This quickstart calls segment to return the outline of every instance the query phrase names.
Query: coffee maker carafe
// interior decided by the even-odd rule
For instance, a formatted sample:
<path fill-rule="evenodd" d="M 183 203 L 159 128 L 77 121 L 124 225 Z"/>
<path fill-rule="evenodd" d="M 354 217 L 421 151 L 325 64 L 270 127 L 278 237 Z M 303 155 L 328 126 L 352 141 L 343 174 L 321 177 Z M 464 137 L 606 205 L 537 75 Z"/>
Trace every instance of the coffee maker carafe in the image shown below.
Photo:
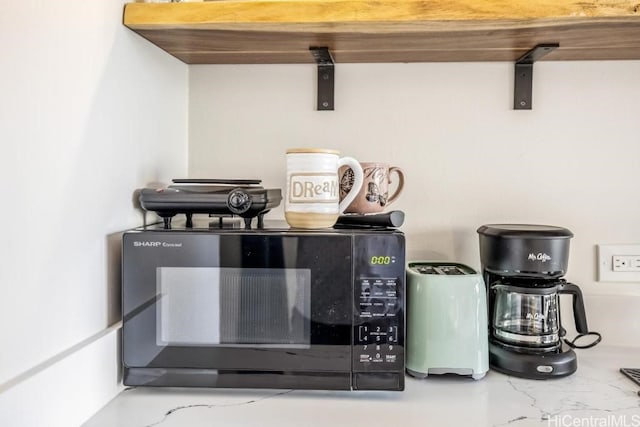
<path fill-rule="evenodd" d="M 573 299 L 573 313 L 578 337 L 598 333 L 589 333 L 582 294 L 579 287 L 562 279 L 566 272 L 569 252 L 569 239 L 574 236 L 568 229 L 550 226 L 509 224 L 491 224 L 478 228 L 482 268 L 488 294 L 489 322 L 489 359 L 491 368 L 507 374 L 527 378 L 541 379 L 568 376 L 577 370 L 577 356 L 570 346 L 579 347 L 564 341 L 565 331 L 561 325 L 560 312 L 560 294 L 571 294 Z"/>

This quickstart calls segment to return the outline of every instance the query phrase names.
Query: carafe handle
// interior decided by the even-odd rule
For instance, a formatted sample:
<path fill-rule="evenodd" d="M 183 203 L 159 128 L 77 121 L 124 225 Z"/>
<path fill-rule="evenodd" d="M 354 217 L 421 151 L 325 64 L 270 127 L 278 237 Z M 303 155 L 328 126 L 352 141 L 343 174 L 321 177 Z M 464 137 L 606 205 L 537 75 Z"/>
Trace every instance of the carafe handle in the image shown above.
<path fill-rule="evenodd" d="M 571 294 L 573 297 L 573 310 L 576 329 L 578 333 L 585 334 L 589 332 L 587 324 L 586 315 L 584 307 L 584 303 L 582 293 L 580 289 L 577 285 L 570 283 L 564 282 L 558 285 L 558 294 Z"/>

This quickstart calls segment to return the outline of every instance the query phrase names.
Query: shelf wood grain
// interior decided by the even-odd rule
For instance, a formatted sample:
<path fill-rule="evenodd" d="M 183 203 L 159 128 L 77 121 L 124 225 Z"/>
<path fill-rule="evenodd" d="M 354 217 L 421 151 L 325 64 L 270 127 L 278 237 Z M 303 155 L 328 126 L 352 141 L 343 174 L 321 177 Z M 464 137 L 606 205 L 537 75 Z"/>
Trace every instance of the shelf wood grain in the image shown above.
<path fill-rule="evenodd" d="M 583 60 L 640 59 L 640 1 L 514 0 L 280 0 L 219 0 L 194 3 L 129 3 L 125 7 L 123 24 L 174 56 L 189 64 L 224 63 L 309 63 L 314 61 L 308 50 L 310 46 L 329 46 L 336 62 L 513 61 L 539 43 L 560 43 L 560 48 L 546 56 L 544 60 Z"/>

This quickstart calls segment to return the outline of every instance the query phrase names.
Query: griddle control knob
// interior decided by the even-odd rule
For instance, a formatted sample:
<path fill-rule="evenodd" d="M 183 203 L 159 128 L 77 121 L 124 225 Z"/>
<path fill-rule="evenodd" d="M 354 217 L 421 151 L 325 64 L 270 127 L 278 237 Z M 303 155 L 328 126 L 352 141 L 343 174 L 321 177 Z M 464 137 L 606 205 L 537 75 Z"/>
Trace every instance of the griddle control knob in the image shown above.
<path fill-rule="evenodd" d="M 245 191 L 241 189 L 235 189 L 229 193 L 227 200 L 227 205 L 230 211 L 234 214 L 240 214 L 244 213 L 250 209 L 252 203 L 249 194 Z"/>

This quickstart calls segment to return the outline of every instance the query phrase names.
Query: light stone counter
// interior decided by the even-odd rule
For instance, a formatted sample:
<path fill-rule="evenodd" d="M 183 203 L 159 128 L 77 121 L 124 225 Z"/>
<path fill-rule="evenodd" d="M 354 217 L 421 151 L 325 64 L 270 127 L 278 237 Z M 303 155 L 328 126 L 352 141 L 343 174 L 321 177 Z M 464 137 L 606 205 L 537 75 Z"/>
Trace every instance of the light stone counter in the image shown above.
<path fill-rule="evenodd" d="M 607 347 L 602 345 L 591 349 L 578 351 L 578 372 L 569 377 L 555 380 L 539 381 L 514 378 L 492 371 L 480 381 L 453 376 L 431 376 L 426 380 L 407 379 L 405 392 L 358 392 L 267 390 L 148 388 L 133 388 L 125 390 L 86 423 L 85 427 L 132 427 L 155 426 L 169 427 L 254 426 L 338 427 L 379 426 L 394 427 L 425 426 L 529 426 L 574 427 L 593 426 L 640 427 L 640 387 L 619 372 L 620 367 L 640 368 L 640 348 Z"/>

